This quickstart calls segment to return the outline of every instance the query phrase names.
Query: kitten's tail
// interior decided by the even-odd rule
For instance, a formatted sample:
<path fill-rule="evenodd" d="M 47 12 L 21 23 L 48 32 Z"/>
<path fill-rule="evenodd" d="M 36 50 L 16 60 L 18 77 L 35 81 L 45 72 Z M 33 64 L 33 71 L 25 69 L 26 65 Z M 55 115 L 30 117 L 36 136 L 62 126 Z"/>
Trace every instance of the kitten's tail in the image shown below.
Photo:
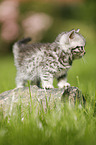
<path fill-rule="evenodd" d="M 29 37 L 27 38 L 25 38 L 16 42 L 13 46 L 13 53 L 15 58 L 17 58 L 19 53 L 20 46 L 21 46 L 28 43 L 30 40 L 31 42 L 31 38 Z"/>
<path fill-rule="evenodd" d="M 25 44 L 32 40 L 30 37 L 26 37 L 28 38 L 25 38 L 16 42 L 18 46 L 19 45 Z"/>

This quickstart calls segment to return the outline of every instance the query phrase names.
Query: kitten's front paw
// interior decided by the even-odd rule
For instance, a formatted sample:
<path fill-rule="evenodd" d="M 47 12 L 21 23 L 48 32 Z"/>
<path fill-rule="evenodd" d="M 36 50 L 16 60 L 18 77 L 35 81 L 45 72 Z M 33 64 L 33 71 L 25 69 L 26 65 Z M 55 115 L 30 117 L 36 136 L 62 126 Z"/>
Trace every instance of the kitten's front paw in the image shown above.
<path fill-rule="evenodd" d="M 45 89 L 50 89 L 54 88 L 53 85 L 49 85 L 49 84 L 45 86 L 42 87 Z"/>
<path fill-rule="evenodd" d="M 65 83 L 64 86 L 65 88 L 70 87 L 70 84 L 69 83 Z"/>
<path fill-rule="evenodd" d="M 58 85 L 59 88 L 65 88 L 70 87 L 70 84 L 62 80 L 62 81 L 59 82 Z"/>
<path fill-rule="evenodd" d="M 42 81 L 42 88 L 46 89 L 50 89 L 54 88 L 53 85 L 54 84 L 49 82 L 51 81 L 47 82 L 49 81 Z"/>
<path fill-rule="evenodd" d="M 48 86 L 44 88 L 48 90 L 49 89 L 53 89 L 55 87 L 51 86 Z"/>

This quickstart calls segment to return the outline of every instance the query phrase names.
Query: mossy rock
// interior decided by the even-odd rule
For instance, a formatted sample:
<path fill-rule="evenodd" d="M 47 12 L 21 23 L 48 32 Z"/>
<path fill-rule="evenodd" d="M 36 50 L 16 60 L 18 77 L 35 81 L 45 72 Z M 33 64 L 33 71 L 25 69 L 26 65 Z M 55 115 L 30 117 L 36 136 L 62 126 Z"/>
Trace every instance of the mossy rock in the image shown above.
<path fill-rule="evenodd" d="M 34 86 L 19 88 L 15 88 L 15 89 L 4 92 L 1 94 L 0 95 L 0 105 L 3 110 L 4 114 L 4 115 L 8 115 L 15 111 L 16 106 L 21 103 L 22 108 L 27 107 L 30 103 L 34 104 L 34 105 L 37 109 L 37 111 L 39 106 L 40 108 L 40 104 L 43 105 L 44 110 L 46 110 L 46 107 L 50 106 L 50 108 L 53 108 L 55 103 L 56 106 L 57 102 L 61 103 L 66 101 L 64 100 L 68 100 L 70 104 L 75 105 L 77 99 L 81 105 L 83 100 L 84 103 L 85 101 L 85 100 L 83 96 L 81 91 L 78 88 L 74 87 L 69 87 L 65 89 L 59 89 L 57 88 L 46 90 L 39 88 L 38 87 L 34 85 Z M 62 100 L 64 101 L 61 101 Z"/>

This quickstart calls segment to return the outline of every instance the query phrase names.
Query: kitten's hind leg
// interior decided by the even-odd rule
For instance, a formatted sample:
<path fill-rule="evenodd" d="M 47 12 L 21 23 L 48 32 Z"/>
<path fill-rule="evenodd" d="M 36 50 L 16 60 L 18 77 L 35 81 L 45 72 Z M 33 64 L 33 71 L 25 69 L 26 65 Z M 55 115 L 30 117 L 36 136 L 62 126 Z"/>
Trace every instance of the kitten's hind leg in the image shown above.
<path fill-rule="evenodd" d="M 16 86 L 17 88 L 21 88 L 25 86 L 25 82 L 26 82 L 23 78 L 18 75 L 17 74 L 16 81 Z"/>
<path fill-rule="evenodd" d="M 61 88 L 67 87 L 71 85 L 67 82 L 67 74 L 65 74 L 63 75 L 58 78 L 57 77 L 58 83 L 58 87 Z"/>

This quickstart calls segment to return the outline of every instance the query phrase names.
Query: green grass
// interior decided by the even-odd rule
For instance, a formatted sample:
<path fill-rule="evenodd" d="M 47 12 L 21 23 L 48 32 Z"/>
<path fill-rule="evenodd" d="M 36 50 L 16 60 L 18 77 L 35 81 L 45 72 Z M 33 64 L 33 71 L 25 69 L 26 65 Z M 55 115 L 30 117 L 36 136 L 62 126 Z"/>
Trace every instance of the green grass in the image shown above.
<path fill-rule="evenodd" d="M 12 89 L 15 87 L 15 82 L 16 70 L 14 64 L 13 56 L 11 55 L 7 55 L 5 56 L 0 56 L 0 93 L 7 90 Z"/>
<path fill-rule="evenodd" d="M 22 117 L 22 103 L 18 102 L 16 110 L 15 109 L 16 114 L 14 115 L 13 113 L 7 117 L 5 119 L 4 117 L 1 110 L 0 115 L 0 145 L 27 145 L 25 144 L 30 145 L 30 144 L 35 145 L 55 145 L 76 145 L 74 144 L 83 145 L 94 145 L 96 144 L 95 140 L 96 134 L 96 96 L 93 96 L 93 98 L 89 97 L 86 103 L 86 107 L 82 107 L 82 109 L 78 108 L 78 104 L 74 107 L 70 107 L 68 103 L 64 104 L 64 103 L 57 102 L 56 101 L 54 106 L 50 111 L 50 104 L 49 106 L 50 101 L 46 103 L 48 103 L 46 113 L 42 107 L 42 103 L 36 112 L 36 108 L 35 104 L 31 104 L 31 108 L 30 105 L 30 101 L 28 106 L 24 108 Z"/>

